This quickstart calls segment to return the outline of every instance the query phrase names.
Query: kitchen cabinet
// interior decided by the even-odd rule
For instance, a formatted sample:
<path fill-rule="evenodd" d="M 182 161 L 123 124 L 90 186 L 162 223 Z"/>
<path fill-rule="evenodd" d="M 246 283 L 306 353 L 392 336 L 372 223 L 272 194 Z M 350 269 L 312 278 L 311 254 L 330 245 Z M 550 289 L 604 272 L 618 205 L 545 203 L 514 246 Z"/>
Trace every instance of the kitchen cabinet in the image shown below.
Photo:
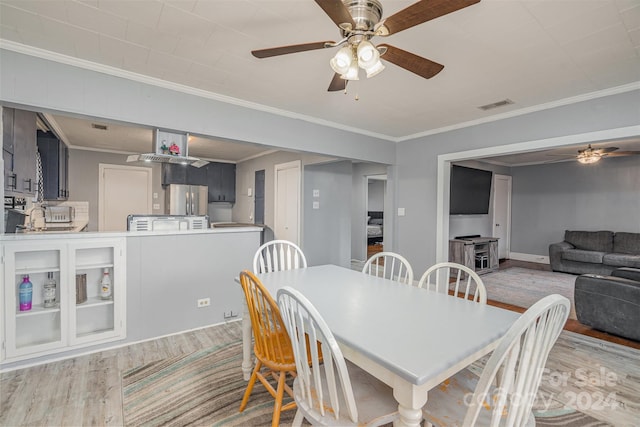
<path fill-rule="evenodd" d="M 200 185 L 207 185 L 206 169 L 204 167 L 198 168 L 188 165 L 175 164 L 171 163 L 162 163 L 162 185 L 177 184 Z"/>
<path fill-rule="evenodd" d="M 235 191 L 236 165 L 228 163 L 211 162 L 200 168 L 196 168 L 191 166 L 167 163 L 163 163 L 162 168 L 162 185 L 177 184 L 200 185 L 204 185 L 208 186 L 208 202 L 235 202 Z"/>
<path fill-rule="evenodd" d="M 36 113 L 28 111 L 3 107 L 3 153 L 5 180 L 5 192 L 10 194 L 29 195 L 34 195 L 36 190 Z"/>
<path fill-rule="evenodd" d="M 126 262 L 124 238 L 96 238 L 83 240 L 69 241 L 61 239 L 45 239 L 35 242 L 6 242 L 3 246 L 4 310 L 5 340 L 4 344 L 6 361 L 20 360 L 126 338 L 126 312 L 125 308 L 126 286 Z M 19 285 L 26 274 L 33 285 L 31 310 L 19 311 Z M 43 304 L 43 286 L 49 273 L 52 273 L 56 283 L 56 306 L 46 309 Z M 103 300 L 99 298 L 100 281 L 105 270 L 110 274 L 112 285 L 112 298 Z M 77 290 L 86 297 L 86 301 L 77 303 Z M 82 286 L 75 283 L 86 283 L 86 290 Z"/>
<path fill-rule="evenodd" d="M 236 174 L 236 164 L 213 162 L 207 165 L 207 181 L 209 196 L 209 202 L 226 202 L 235 203 L 236 184 L 235 182 Z"/>
<path fill-rule="evenodd" d="M 41 158 L 43 177 L 43 198 L 46 200 L 67 200 L 69 196 L 68 185 L 68 147 L 52 133 L 50 132 L 37 131 L 37 148 Z"/>

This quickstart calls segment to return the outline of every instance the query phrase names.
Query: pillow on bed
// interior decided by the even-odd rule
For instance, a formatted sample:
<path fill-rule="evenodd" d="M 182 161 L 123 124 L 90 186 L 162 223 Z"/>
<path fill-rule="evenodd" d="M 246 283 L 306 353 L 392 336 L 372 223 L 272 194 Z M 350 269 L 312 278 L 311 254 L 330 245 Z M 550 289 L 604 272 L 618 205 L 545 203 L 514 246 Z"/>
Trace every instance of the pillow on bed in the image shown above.
<path fill-rule="evenodd" d="M 371 216 L 367 216 L 367 223 L 370 224 L 371 218 Z"/>
<path fill-rule="evenodd" d="M 374 218 L 369 220 L 369 224 L 374 225 L 383 225 L 383 219 L 381 218 Z"/>

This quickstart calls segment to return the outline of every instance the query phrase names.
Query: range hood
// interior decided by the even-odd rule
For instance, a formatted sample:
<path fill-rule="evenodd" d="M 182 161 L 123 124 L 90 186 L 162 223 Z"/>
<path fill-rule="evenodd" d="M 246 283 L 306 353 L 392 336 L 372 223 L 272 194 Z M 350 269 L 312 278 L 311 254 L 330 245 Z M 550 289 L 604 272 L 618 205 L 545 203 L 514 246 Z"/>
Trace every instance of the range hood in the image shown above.
<path fill-rule="evenodd" d="M 152 147 L 153 152 L 149 153 L 136 154 L 127 156 L 127 162 L 134 162 L 141 161 L 150 162 L 171 163 L 189 165 L 199 168 L 209 163 L 208 161 L 188 156 L 188 133 L 174 133 L 157 129 L 154 131 L 154 139 Z"/>

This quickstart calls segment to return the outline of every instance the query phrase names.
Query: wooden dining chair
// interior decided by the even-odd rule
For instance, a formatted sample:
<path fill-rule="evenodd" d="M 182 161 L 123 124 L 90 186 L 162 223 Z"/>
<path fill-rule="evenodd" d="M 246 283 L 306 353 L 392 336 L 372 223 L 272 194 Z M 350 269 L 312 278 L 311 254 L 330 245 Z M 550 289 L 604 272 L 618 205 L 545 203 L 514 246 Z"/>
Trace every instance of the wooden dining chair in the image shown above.
<path fill-rule="evenodd" d="M 288 270 L 307 267 L 307 262 L 304 254 L 300 248 L 292 242 L 285 240 L 273 240 L 261 245 L 256 252 L 253 261 L 253 272 L 257 274 L 276 271 Z"/>
<path fill-rule="evenodd" d="M 393 252 L 380 252 L 371 256 L 366 262 L 362 270 L 363 273 L 385 278 L 407 284 L 413 284 L 413 271 L 409 262 L 402 256 Z"/>
<path fill-rule="evenodd" d="M 297 375 L 293 385 L 293 395 L 298 407 L 292 426 L 301 426 L 304 418 L 313 425 L 352 426 L 377 426 L 393 422 L 398 417 L 397 404 L 391 388 L 366 372 L 352 364 L 347 364 L 333 335 L 322 316 L 307 298 L 298 291 L 290 287 L 283 287 L 278 292 L 278 302 L 282 316 L 293 346 L 297 370 Z M 308 346 L 307 342 L 319 342 L 321 346 Z M 324 356 L 324 364 L 320 359 L 320 350 Z"/>
<path fill-rule="evenodd" d="M 254 274 L 246 270 L 240 273 L 240 282 L 245 296 L 254 336 L 254 351 L 257 361 L 250 378 L 240 406 L 240 413 L 245 409 L 256 381 L 259 380 L 275 399 L 272 422 L 272 427 L 278 427 L 281 411 L 295 408 L 296 404 L 294 400 L 284 405 L 282 404 L 285 391 L 289 396 L 293 397 L 292 389 L 286 384 L 287 374 L 295 377 L 296 366 L 290 339 L 282 320 L 278 306 L 269 293 Z M 276 389 L 267 381 L 270 375 L 277 383 Z"/>
<path fill-rule="evenodd" d="M 570 305 L 568 298 L 555 294 L 542 299 L 528 309 L 509 329 L 487 362 L 479 378 L 468 369 L 463 370 L 428 392 L 428 401 L 423 409 L 426 425 L 471 427 L 472 426 L 494 427 L 501 426 L 535 426 L 535 420 L 531 411 L 549 353 L 557 339 L 569 315 Z"/>
<path fill-rule="evenodd" d="M 449 262 L 443 262 L 434 265 L 425 272 L 418 283 L 418 287 L 436 291 L 447 294 L 452 290 L 454 295 L 462 298 L 467 299 L 484 304 L 487 302 L 487 296 L 486 289 L 479 275 L 474 271 L 468 267 L 460 264 Z"/>

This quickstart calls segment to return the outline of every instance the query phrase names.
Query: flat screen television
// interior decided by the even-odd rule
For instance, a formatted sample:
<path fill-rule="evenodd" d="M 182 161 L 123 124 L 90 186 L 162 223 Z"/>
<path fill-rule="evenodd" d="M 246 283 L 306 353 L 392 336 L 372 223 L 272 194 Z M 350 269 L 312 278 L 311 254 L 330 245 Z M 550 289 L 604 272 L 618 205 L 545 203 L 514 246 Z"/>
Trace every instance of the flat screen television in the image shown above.
<path fill-rule="evenodd" d="M 451 166 L 450 188 L 450 215 L 457 215 L 488 214 L 493 172 L 489 171 L 454 165 Z"/>

